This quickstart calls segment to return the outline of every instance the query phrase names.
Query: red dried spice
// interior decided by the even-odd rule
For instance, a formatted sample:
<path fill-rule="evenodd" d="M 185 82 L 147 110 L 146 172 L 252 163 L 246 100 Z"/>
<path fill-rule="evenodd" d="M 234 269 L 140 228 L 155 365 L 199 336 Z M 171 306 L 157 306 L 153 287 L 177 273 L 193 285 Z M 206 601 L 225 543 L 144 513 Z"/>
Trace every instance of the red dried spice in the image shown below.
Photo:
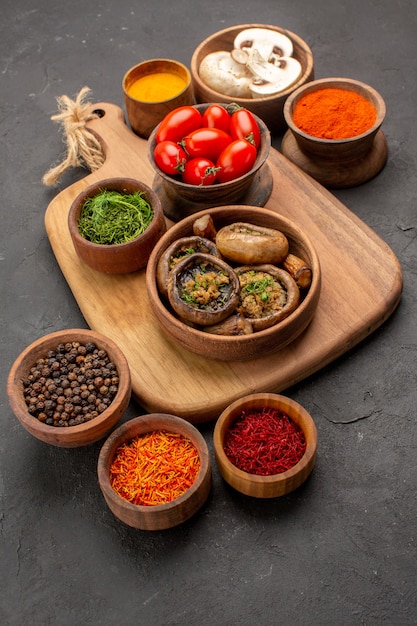
<path fill-rule="evenodd" d="M 247 412 L 243 411 L 239 418 L 233 423 L 226 433 L 224 445 L 224 450 L 227 457 L 237 468 L 254 475 L 267 476 L 278 474 L 287 471 L 299 462 L 306 450 L 306 443 L 303 431 L 288 415 L 276 409 L 270 408 L 266 408 Z"/>

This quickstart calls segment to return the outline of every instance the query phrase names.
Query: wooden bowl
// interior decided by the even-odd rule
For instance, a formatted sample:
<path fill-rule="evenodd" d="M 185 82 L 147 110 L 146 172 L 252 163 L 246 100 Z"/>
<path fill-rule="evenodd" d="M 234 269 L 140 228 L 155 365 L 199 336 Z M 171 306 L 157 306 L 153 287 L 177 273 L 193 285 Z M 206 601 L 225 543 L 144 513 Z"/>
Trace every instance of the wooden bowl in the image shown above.
<path fill-rule="evenodd" d="M 293 400 L 282 395 L 267 393 L 260 393 L 246 396 L 234 402 L 222 412 L 215 425 L 213 439 L 215 458 L 220 473 L 226 482 L 238 491 L 246 495 L 258 498 L 272 498 L 285 495 L 299 487 L 309 476 L 315 465 L 317 449 L 317 432 L 315 424 L 311 416 L 303 407 Z M 264 408 L 278 410 L 286 414 L 293 422 L 301 427 L 306 441 L 306 450 L 300 461 L 290 469 L 282 473 L 268 476 L 262 476 L 248 473 L 235 466 L 228 458 L 224 450 L 225 434 L 243 411 L 260 410 Z"/>
<path fill-rule="evenodd" d="M 9 373 L 7 387 L 9 403 L 18 420 L 27 431 L 39 440 L 58 447 L 70 448 L 79 447 L 91 444 L 105 437 L 121 418 L 128 405 L 131 395 L 131 382 L 129 366 L 123 353 L 113 341 L 101 334 L 94 331 L 82 329 L 68 329 L 49 334 L 37 340 L 28 346 L 16 359 Z M 109 407 L 89 422 L 71 426 L 52 426 L 41 422 L 34 416 L 30 414 L 24 399 L 23 391 L 24 387 L 23 383 L 26 379 L 37 359 L 45 357 L 50 350 L 55 350 L 60 343 L 79 342 L 84 345 L 89 342 L 95 343 L 97 347 L 105 350 L 111 360 L 116 366 L 119 379 L 118 390 Z"/>
<path fill-rule="evenodd" d="M 280 350 L 299 336 L 306 328 L 312 319 L 319 301 L 321 285 L 321 273 L 319 260 L 313 246 L 308 237 L 299 227 L 289 220 L 268 209 L 238 205 L 218 207 L 188 217 L 171 227 L 157 244 L 150 257 L 146 273 L 146 285 L 151 307 L 164 333 L 182 347 L 194 353 L 210 359 L 229 361 L 252 359 Z M 187 325 L 176 316 L 158 290 L 156 275 L 159 260 L 167 248 L 175 241 L 192 233 L 193 222 L 207 212 L 211 215 L 218 231 L 222 226 L 239 221 L 281 230 L 288 237 L 290 251 L 307 261 L 312 269 L 312 280 L 311 285 L 296 310 L 284 320 L 274 326 L 249 335 L 235 336 L 222 336 L 207 333 Z"/>
<path fill-rule="evenodd" d="M 148 138 L 152 131 L 171 110 L 181 106 L 194 104 L 193 90 L 190 72 L 187 67 L 178 61 L 169 59 L 151 59 L 140 63 L 129 69 L 124 76 L 122 84 L 125 106 L 130 126 L 135 133 L 144 138 Z M 138 97 L 132 95 L 131 89 L 135 82 L 146 76 L 159 74 L 166 73 L 179 77 L 184 84 L 183 89 L 178 93 L 171 94 L 167 99 L 156 101 L 142 100 Z"/>
<path fill-rule="evenodd" d="M 379 173 L 386 163 L 388 151 L 386 140 L 380 128 L 385 117 L 386 109 L 384 101 L 380 94 L 373 88 L 359 81 L 343 78 L 328 78 L 313 81 L 301 87 L 289 96 L 284 107 L 284 116 L 289 128 L 283 139 L 281 149 L 284 155 L 306 172 L 326 187 L 335 188 L 351 187 L 365 182 Z M 376 108 L 376 121 L 366 132 L 350 138 L 337 140 L 320 138 L 305 133 L 296 126 L 293 120 L 293 112 L 299 100 L 306 95 L 325 88 L 336 88 L 354 92 L 362 96 Z"/>
<path fill-rule="evenodd" d="M 166 229 L 166 224 L 160 201 L 156 193 L 145 184 L 137 180 L 128 178 L 110 178 L 93 183 L 79 194 L 71 204 L 68 217 L 68 225 L 73 244 L 79 258 L 87 265 L 97 271 L 108 274 L 123 274 L 133 272 L 142 269 L 146 266 L 149 256 L 154 246 Z M 103 189 L 131 194 L 138 191 L 144 193 L 144 197 L 152 207 L 154 214 L 152 221 L 145 231 L 133 240 L 124 243 L 107 245 L 96 244 L 88 240 L 81 235 L 78 228 L 78 223 L 84 203 L 87 199 L 95 196 Z"/>
<path fill-rule="evenodd" d="M 156 413 L 141 416 L 133 419 L 119 426 L 108 438 L 101 449 L 98 461 L 98 476 L 100 487 L 106 502 L 113 514 L 127 525 L 144 530 L 162 530 L 176 526 L 192 517 L 201 508 L 208 498 L 211 488 L 211 468 L 208 448 L 204 438 L 198 430 L 188 422 L 179 417 L 167 414 Z M 196 448 L 200 459 L 200 470 L 192 486 L 181 496 L 169 503 L 152 506 L 135 505 L 120 497 L 113 488 L 110 481 L 110 470 L 117 448 L 134 437 L 148 433 L 155 430 L 165 430 L 171 433 L 178 433 L 189 439 Z"/>
<path fill-rule="evenodd" d="M 261 133 L 261 140 L 256 161 L 252 169 L 246 174 L 232 181 L 205 186 L 191 185 L 166 174 L 156 165 L 153 155 L 156 143 L 155 138 L 158 128 L 157 126 L 148 139 L 148 158 L 156 173 L 152 186 L 160 198 L 164 213 L 171 219 L 176 222 L 185 217 L 202 210 L 227 203 L 239 203 L 263 206 L 269 198 L 272 190 L 272 176 L 266 161 L 269 154 L 271 143 L 270 133 L 264 122 L 256 117 Z M 194 105 L 202 114 L 209 104 Z"/>
<path fill-rule="evenodd" d="M 197 102 L 210 102 L 227 103 L 232 101 L 250 110 L 265 122 L 272 134 L 282 131 L 285 127 L 285 121 L 283 115 L 283 106 L 288 96 L 297 88 L 314 78 L 313 56 L 308 44 L 295 34 L 278 26 L 259 24 L 243 24 L 224 29 L 213 34 L 199 44 L 192 56 L 190 69 L 192 77 L 195 97 Z M 283 34 L 291 39 L 294 50 L 293 55 L 300 63 L 302 67 L 302 73 L 299 79 L 287 89 L 279 93 L 257 99 L 245 98 L 232 98 L 212 89 L 201 80 L 199 73 L 200 62 L 209 54 L 218 51 L 231 51 L 236 36 L 243 30 L 251 27 L 267 28 Z"/>

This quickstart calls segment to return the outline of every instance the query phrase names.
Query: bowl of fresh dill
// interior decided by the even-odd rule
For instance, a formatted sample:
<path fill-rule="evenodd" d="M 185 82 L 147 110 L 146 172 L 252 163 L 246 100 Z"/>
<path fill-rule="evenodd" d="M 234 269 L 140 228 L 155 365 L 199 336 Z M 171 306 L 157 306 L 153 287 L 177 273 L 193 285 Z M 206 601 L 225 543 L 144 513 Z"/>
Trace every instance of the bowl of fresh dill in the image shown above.
<path fill-rule="evenodd" d="M 145 268 L 154 246 L 166 230 L 166 223 L 159 197 L 150 187 L 138 180 L 127 178 L 111 178 L 95 182 L 82 191 L 72 202 L 68 217 L 68 225 L 74 247 L 80 260 L 94 270 L 108 274 L 125 274 Z"/>

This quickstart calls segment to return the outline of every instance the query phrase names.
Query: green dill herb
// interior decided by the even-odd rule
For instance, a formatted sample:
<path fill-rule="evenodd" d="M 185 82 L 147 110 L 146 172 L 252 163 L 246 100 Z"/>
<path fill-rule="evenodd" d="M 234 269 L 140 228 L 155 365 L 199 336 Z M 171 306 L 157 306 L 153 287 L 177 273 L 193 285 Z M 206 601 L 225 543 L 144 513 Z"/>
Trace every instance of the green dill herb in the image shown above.
<path fill-rule="evenodd" d="M 259 279 L 255 279 L 248 283 L 243 287 L 243 291 L 247 294 L 251 294 L 258 295 L 263 302 L 268 302 L 270 298 L 270 291 L 273 286 L 274 282 L 272 277 L 268 276 L 264 276 L 263 278 Z"/>
<path fill-rule="evenodd" d="M 144 192 L 135 192 L 131 194 L 124 194 L 117 191 L 112 191 L 103 189 L 96 195 L 87 199 L 83 206 L 78 224 L 78 228 L 81 235 L 92 243 L 110 245 L 128 242 L 143 233 L 152 221 L 153 209 L 144 197 Z"/>

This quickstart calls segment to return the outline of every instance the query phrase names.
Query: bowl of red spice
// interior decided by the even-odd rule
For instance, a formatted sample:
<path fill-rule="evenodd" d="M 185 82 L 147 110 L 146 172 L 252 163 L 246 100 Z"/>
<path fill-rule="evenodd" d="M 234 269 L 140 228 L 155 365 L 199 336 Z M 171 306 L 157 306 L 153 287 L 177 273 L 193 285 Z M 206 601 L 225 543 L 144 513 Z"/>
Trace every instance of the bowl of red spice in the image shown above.
<path fill-rule="evenodd" d="M 311 473 L 315 465 L 317 449 L 317 430 L 312 417 L 301 405 L 289 398 L 278 394 L 265 393 L 247 395 L 235 401 L 224 410 L 215 425 L 213 440 L 216 463 L 224 480 L 236 490 L 246 495 L 258 498 L 273 498 L 287 494 L 302 485 Z"/>
<path fill-rule="evenodd" d="M 372 87 L 360 81 L 344 78 L 328 78 L 313 81 L 297 89 L 287 100 L 284 107 L 284 116 L 289 128 L 283 138 L 281 149 L 284 155 L 319 182 L 330 188 L 347 188 L 366 182 L 378 174 L 385 165 L 387 158 L 387 143 L 381 127 L 385 117 L 386 109 L 382 96 Z"/>
<path fill-rule="evenodd" d="M 9 403 L 21 425 L 32 435 L 42 441 L 55 446 L 69 448 L 89 445 L 105 437 L 114 427 L 121 418 L 128 405 L 131 395 L 131 378 L 127 360 L 120 348 L 109 338 L 95 331 L 82 329 L 68 329 L 49 334 L 33 342 L 17 357 L 9 372 L 7 387 Z"/>
<path fill-rule="evenodd" d="M 155 413 L 137 417 L 119 426 L 107 439 L 100 452 L 98 462 L 98 478 L 101 491 L 108 506 L 115 516 L 129 526 L 143 530 L 164 530 L 178 525 L 188 520 L 199 511 L 208 498 L 211 488 L 211 467 L 208 448 L 204 438 L 197 428 L 182 418 L 169 414 Z"/>
<path fill-rule="evenodd" d="M 135 179 L 119 177 L 106 179 L 95 182 L 81 192 L 71 204 L 68 216 L 68 226 L 74 247 L 80 260 L 94 270 L 108 274 L 124 274 L 143 269 L 155 244 L 166 230 L 166 224 L 160 200 L 156 193 L 144 183 Z"/>

